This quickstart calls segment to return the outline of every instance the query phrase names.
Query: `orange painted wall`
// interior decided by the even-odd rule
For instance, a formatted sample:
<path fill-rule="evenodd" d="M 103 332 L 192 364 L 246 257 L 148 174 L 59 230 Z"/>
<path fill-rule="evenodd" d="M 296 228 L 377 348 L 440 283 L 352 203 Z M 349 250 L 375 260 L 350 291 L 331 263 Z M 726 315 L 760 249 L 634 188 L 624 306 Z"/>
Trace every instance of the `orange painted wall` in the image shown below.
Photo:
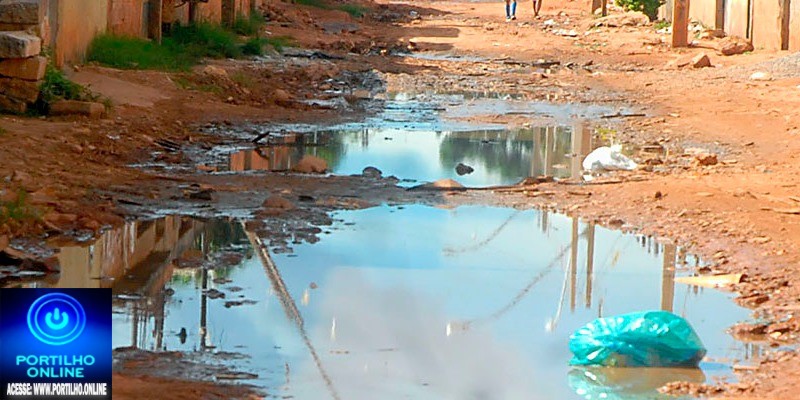
<path fill-rule="evenodd" d="M 146 37 L 143 25 L 143 6 L 144 0 L 109 0 L 108 17 L 108 31 L 116 35 L 142 37 Z"/>
<path fill-rule="evenodd" d="M 208 3 L 199 3 L 199 18 L 206 22 L 217 23 L 221 23 L 222 9 L 222 0 L 209 0 Z"/>
<path fill-rule="evenodd" d="M 753 7 L 753 14 L 752 43 L 756 49 L 779 50 L 781 46 L 781 23 L 780 4 L 781 0 L 754 0 Z"/>
<path fill-rule="evenodd" d="M 790 5 L 790 17 L 789 40 L 789 50 L 794 52 L 795 51 L 800 51 L 800 0 L 793 0 Z"/>
<path fill-rule="evenodd" d="M 95 36 L 106 31 L 108 18 L 108 0 L 50 0 L 58 2 L 55 7 L 57 15 L 54 26 L 50 25 L 54 43 L 54 61 L 57 66 L 62 66 L 66 63 L 83 61 L 89 45 Z"/>

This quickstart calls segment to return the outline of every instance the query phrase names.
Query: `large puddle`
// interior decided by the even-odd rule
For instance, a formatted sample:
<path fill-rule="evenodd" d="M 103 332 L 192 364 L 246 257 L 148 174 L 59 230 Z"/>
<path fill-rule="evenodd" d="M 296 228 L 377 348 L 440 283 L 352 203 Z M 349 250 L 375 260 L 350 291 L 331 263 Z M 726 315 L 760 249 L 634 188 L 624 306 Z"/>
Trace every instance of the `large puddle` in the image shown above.
<path fill-rule="evenodd" d="M 366 165 L 376 167 L 386 176 L 395 176 L 401 180 L 400 185 L 408 186 L 450 178 L 472 188 L 515 183 L 526 177 L 544 175 L 560 178 L 579 177 L 581 173 L 581 159 L 598 145 L 584 122 L 571 125 L 523 129 L 509 131 L 492 129 L 460 131 L 411 131 L 389 128 L 321 131 L 304 135 L 301 143 L 286 145 L 275 145 L 243 150 L 228 155 L 227 163 L 219 166 L 219 170 L 240 172 L 254 170 L 282 171 L 291 169 L 306 153 L 326 160 L 332 173 L 342 175 L 361 174 Z M 457 169 L 459 163 L 473 168 L 472 173 Z"/>
<path fill-rule="evenodd" d="M 746 360 L 760 349 L 733 340 L 724 330 L 750 313 L 734 304 L 726 293 L 675 283 L 674 277 L 691 274 L 698 261 L 678 248 L 645 237 L 626 234 L 542 211 L 470 206 L 448 209 L 414 205 L 336 212 L 334 226 L 315 244 L 296 244 L 292 254 L 272 254 L 238 222 L 223 220 L 203 221 L 178 217 L 135 223 L 108 233 L 92 246 L 64 248 L 60 254 L 63 274 L 32 285 L 68 287 L 112 287 L 115 294 L 113 345 L 163 351 L 242 353 L 247 358 L 230 361 L 235 368 L 256 374 L 258 378 L 245 380 L 278 398 L 318 399 L 514 399 L 659 399 L 656 388 L 670 380 L 709 381 L 730 377 L 733 360 Z M 698 370 L 570 369 L 568 337 L 576 329 L 596 317 L 649 309 L 670 310 L 689 319 L 710 351 Z"/>

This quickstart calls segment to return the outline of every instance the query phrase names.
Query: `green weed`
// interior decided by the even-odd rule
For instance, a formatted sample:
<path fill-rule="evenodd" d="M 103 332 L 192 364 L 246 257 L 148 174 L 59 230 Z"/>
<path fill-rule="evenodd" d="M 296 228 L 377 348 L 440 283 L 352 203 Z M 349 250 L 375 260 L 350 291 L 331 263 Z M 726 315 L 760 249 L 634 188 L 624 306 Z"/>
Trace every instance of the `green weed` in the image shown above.
<path fill-rule="evenodd" d="M 248 18 L 242 15 L 238 15 L 232 27 L 232 30 L 239 35 L 250 36 L 257 35 L 265 22 L 264 17 L 258 13 L 252 13 Z"/>
<path fill-rule="evenodd" d="M 356 18 L 360 18 L 364 16 L 368 10 L 367 8 L 359 5 L 351 4 L 345 4 L 336 8 L 347 13 Z"/>
<path fill-rule="evenodd" d="M 7 134 L 8 132 L 8 130 L 6 128 L 2 127 L 0 127 L 0 137 L 1 137 Z"/>
<path fill-rule="evenodd" d="M 21 188 L 17 193 L 17 198 L 12 201 L 6 201 L 0 202 L 0 224 L 17 223 L 28 221 L 41 219 L 41 212 L 34 207 L 28 204 L 27 199 L 27 192 Z"/>
<path fill-rule="evenodd" d="M 88 53 L 88 59 L 110 67 L 125 69 L 147 69 L 169 71 L 185 71 L 198 62 L 199 57 L 190 54 L 178 46 L 173 45 L 167 37 L 162 45 L 142 39 L 117 36 L 107 34 L 96 37 L 90 45 Z"/>
<path fill-rule="evenodd" d="M 255 82 L 252 77 L 242 72 L 236 72 L 231 75 L 231 79 L 239 85 L 246 88 L 251 89 L 255 87 Z"/>
<path fill-rule="evenodd" d="M 242 56 L 242 51 L 237 42 L 237 37 L 233 32 L 229 31 L 218 25 L 206 23 L 201 23 L 197 24 L 184 26 L 177 26 L 173 29 L 171 37 L 165 39 L 165 41 L 183 47 L 186 52 L 196 57 L 225 58 L 236 58 Z"/>
<path fill-rule="evenodd" d="M 667 28 L 671 26 L 671 22 L 666 20 L 659 20 L 654 23 L 654 29 L 657 30 L 661 30 Z"/>

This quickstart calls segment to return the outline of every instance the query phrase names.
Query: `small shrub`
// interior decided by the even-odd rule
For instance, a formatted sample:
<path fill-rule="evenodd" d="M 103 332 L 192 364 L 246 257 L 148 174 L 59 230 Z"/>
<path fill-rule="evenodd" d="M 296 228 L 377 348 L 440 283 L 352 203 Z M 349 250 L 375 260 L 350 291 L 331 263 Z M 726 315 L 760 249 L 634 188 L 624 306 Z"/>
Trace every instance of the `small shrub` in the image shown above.
<path fill-rule="evenodd" d="M 14 201 L 0 202 L 0 224 L 17 225 L 26 221 L 35 221 L 41 219 L 41 212 L 34 207 L 28 204 L 27 199 L 27 192 L 21 188 L 17 193 L 17 197 Z"/>
<path fill-rule="evenodd" d="M 125 69 L 148 69 L 170 71 L 186 71 L 193 65 L 197 63 L 199 57 L 190 54 L 166 39 L 162 45 L 141 39 L 109 35 L 100 35 L 93 40 L 88 50 L 88 59 L 110 67 Z"/>
<path fill-rule="evenodd" d="M 0 137 L 1 137 L 7 134 L 8 132 L 8 130 L 6 128 L 2 127 L 0 127 Z"/>
<path fill-rule="evenodd" d="M 37 112 L 43 114 L 48 113 L 52 103 L 61 100 L 95 101 L 100 97 L 94 95 L 89 89 L 68 79 L 60 70 L 51 65 L 47 65 L 45 75 L 40 87 L 40 97 L 37 102 L 34 114 Z"/>
<path fill-rule="evenodd" d="M 671 22 L 666 20 L 658 20 L 654 25 L 654 29 L 657 30 L 661 30 L 667 28 L 671 26 Z"/>
<path fill-rule="evenodd" d="M 238 15 L 232 27 L 233 31 L 240 35 L 251 36 L 258 34 L 261 27 L 264 25 L 265 21 L 263 16 L 257 13 L 253 13 L 248 17 L 244 17 L 242 14 Z"/>
<path fill-rule="evenodd" d="M 247 55 L 251 55 L 258 56 L 263 55 L 263 48 L 266 43 L 266 39 L 256 38 L 251 38 L 242 46 L 242 50 L 243 54 Z"/>
<path fill-rule="evenodd" d="M 319 8 L 326 9 L 330 9 L 330 6 L 326 4 L 323 0 L 295 0 L 296 5 L 297 4 L 304 5 Z"/>
<path fill-rule="evenodd" d="M 183 46 L 188 53 L 198 57 L 225 58 L 236 58 L 242 56 L 242 51 L 237 42 L 237 37 L 233 32 L 229 31 L 218 25 L 206 23 L 201 23 L 197 24 L 184 26 L 177 26 L 173 29 L 172 34 L 168 41 L 176 45 Z"/>
<path fill-rule="evenodd" d="M 616 5 L 623 7 L 625 10 L 636 11 L 640 11 L 649 17 L 651 21 L 655 20 L 658 15 L 658 9 L 666 2 L 663 0 L 615 0 Z"/>
<path fill-rule="evenodd" d="M 274 37 L 270 37 L 265 39 L 266 44 L 272 46 L 275 50 L 280 52 L 286 47 L 292 46 L 294 44 L 294 40 L 288 36 L 278 36 Z"/>

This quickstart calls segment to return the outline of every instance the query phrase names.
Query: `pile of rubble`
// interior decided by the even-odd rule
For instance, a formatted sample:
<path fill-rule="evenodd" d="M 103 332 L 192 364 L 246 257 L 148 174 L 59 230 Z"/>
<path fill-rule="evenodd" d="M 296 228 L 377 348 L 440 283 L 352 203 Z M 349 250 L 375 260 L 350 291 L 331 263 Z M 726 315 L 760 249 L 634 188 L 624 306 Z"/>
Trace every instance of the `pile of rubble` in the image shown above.
<path fill-rule="evenodd" d="M 27 111 L 28 107 L 38 99 L 40 83 L 44 76 L 47 63 L 47 59 L 41 56 L 42 42 L 40 36 L 46 26 L 43 9 L 38 1 L 22 0 L 0 0 L 0 111 L 8 111 L 18 113 L 23 113 Z"/>

